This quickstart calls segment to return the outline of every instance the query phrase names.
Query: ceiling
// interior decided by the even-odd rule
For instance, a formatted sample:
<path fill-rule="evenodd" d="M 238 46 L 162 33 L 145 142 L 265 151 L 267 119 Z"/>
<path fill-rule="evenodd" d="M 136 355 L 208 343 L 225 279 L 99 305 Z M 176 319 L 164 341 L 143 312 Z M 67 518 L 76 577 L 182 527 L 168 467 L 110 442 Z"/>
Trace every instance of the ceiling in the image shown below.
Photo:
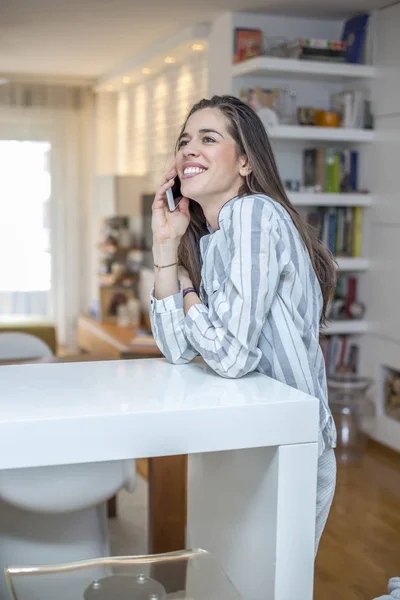
<path fill-rule="evenodd" d="M 389 0 L 200 0 L 101 0 L 0 0 L 0 74 L 36 74 L 95 78 L 112 68 L 122 60 L 189 25 L 210 20 L 223 11 L 251 10 L 284 14 L 343 16 L 383 6 Z"/>

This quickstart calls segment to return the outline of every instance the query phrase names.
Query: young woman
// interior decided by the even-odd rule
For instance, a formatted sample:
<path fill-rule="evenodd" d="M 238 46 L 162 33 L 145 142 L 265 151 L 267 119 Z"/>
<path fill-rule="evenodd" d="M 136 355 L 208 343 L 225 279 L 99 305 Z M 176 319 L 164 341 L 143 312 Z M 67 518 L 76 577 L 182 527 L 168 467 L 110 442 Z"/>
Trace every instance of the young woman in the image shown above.
<path fill-rule="evenodd" d="M 199 354 L 216 373 L 226 378 L 239 378 L 255 370 L 319 398 L 320 416 L 316 534 L 316 550 L 328 515 L 335 487 L 336 469 L 334 451 L 336 432 L 328 405 L 325 366 L 319 342 L 319 329 L 324 320 L 329 297 L 334 286 L 336 269 L 331 256 L 290 203 L 280 179 L 271 147 L 262 123 L 252 109 L 235 97 L 217 95 L 210 100 L 202 100 L 191 109 L 177 142 L 175 165 L 158 188 L 153 204 L 152 221 L 155 276 L 151 315 L 153 333 L 160 350 L 171 363 L 184 364 Z M 165 199 L 166 190 L 172 186 L 176 175 L 180 178 L 183 197 L 176 211 L 168 211 Z"/>
<path fill-rule="evenodd" d="M 388 591 L 390 595 L 385 595 L 375 599 L 376 600 L 389 600 L 400 599 L 400 577 L 394 577 L 389 580 L 388 589 Z"/>

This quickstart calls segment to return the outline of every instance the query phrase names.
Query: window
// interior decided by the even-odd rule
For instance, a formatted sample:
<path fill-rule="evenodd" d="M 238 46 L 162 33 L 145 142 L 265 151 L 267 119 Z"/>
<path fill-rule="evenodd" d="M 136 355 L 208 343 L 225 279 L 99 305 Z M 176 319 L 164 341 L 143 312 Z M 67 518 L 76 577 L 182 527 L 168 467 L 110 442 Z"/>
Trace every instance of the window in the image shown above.
<path fill-rule="evenodd" d="M 50 222 L 49 215 L 51 188 L 50 161 L 50 143 L 42 141 L 28 141 L 0 140 L 0 292 L 48 292 L 51 288 Z"/>

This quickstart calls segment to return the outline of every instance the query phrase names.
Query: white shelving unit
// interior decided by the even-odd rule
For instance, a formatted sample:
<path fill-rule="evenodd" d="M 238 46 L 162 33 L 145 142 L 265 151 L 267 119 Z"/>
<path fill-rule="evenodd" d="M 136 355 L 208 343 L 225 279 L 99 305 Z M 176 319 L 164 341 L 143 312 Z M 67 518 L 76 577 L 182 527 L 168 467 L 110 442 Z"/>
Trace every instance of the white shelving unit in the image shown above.
<path fill-rule="evenodd" d="M 367 87 L 376 75 L 374 66 L 307 61 L 263 56 L 255 58 L 232 66 L 232 89 L 236 91 L 243 87 L 261 86 L 266 88 L 280 86 L 284 83 L 289 84 L 292 90 L 298 90 L 302 97 L 299 106 L 314 105 L 319 108 L 327 107 L 330 93 L 335 93 L 341 89 L 355 87 Z M 272 128 L 266 128 L 273 145 L 278 162 L 283 161 L 285 175 L 283 179 L 290 178 L 292 170 L 297 177 L 300 172 L 299 154 L 307 147 L 314 147 L 319 144 L 323 146 L 355 146 L 359 153 L 360 161 L 365 148 L 375 141 L 375 132 L 371 130 L 287 125 L 282 124 Z M 304 211 L 318 207 L 364 207 L 364 219 L 374 201 L 373 195 L 369 193 L 334 193 L 287 192 L 290 200 Z M 331 321 L 322 333 L 327 336 L 340 335 L 361 335 L 368 330 L 368 320 Z M 358 258 L 337 257 L 339 273 L 363 273 L 369 270 L 370 262 L 366 256 Z M 365 222 L 362 235 L 366 235 Z M 362 173 L 360 185 L 364 185 Z"/>
<path fill-rule="evenodd" d="M 348 207 L 355 206 L 370 207 L 373 202 L 373 198 L 370 194 L 352 193 L 343 194 L 323 193 L 289 192 L 289 198 L 294 206 L 303 206 L 316 207 L 320 206 L 329 207 Z"/>
<path fill-rule="evenodd" d="M 368 325 L 367 321 L 363 320 L 340 320 L 329 322 L 326 328 L 322 330 L 323 335 L 353 335 L 365 333 L 368 329 Z"/>
<path fill-rule="evenodd" d="M 375 137 L 374 131 L 368 130 L 335 127 L 300 126 L 281 125 L 274 128 L 267 129 L 268 134 L 271 139 L 301 140 L 334 142 L 343 142 L 364 143 L 374 141 Z"/>
<path fill-rule="evenodd" d="M 335 259 L 337 260 L 338 266 L 340 272 L 358 272 L 368 270 L 370 265 L 368 259 L 364 258 L 343 257 L 339 257 Z"/>
<path fill-rule="evenodd" d="M 375 76 L 375 68 L 371 66 L 321 62 L 293 59 L 289 59 L 264 56 L 258 57 L 233 65 L 232 70 L 232 77 L 243 76 L 269 76 L 272 74 L 287 77 L 292 77 L 307 76 L 308 79 L 316 79 L 326 78 L 343 80 L 354 79 L 373 79 Z"/>

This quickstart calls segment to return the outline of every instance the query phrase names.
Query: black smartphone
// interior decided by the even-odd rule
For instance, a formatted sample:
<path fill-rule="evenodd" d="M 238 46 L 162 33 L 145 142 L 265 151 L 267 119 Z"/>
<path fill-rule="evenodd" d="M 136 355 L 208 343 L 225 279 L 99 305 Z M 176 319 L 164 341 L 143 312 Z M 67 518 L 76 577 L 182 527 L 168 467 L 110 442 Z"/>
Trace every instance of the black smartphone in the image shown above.
<path fill-rule="evenodd" d="M 181 184 L 180 180 L 177 175 L 174 180 L 173 186 L 166 191 L 166 195 L 168 204 L 169 211 L 174 211 L 178 205 L 182 197 L 181 188 Z"/>

